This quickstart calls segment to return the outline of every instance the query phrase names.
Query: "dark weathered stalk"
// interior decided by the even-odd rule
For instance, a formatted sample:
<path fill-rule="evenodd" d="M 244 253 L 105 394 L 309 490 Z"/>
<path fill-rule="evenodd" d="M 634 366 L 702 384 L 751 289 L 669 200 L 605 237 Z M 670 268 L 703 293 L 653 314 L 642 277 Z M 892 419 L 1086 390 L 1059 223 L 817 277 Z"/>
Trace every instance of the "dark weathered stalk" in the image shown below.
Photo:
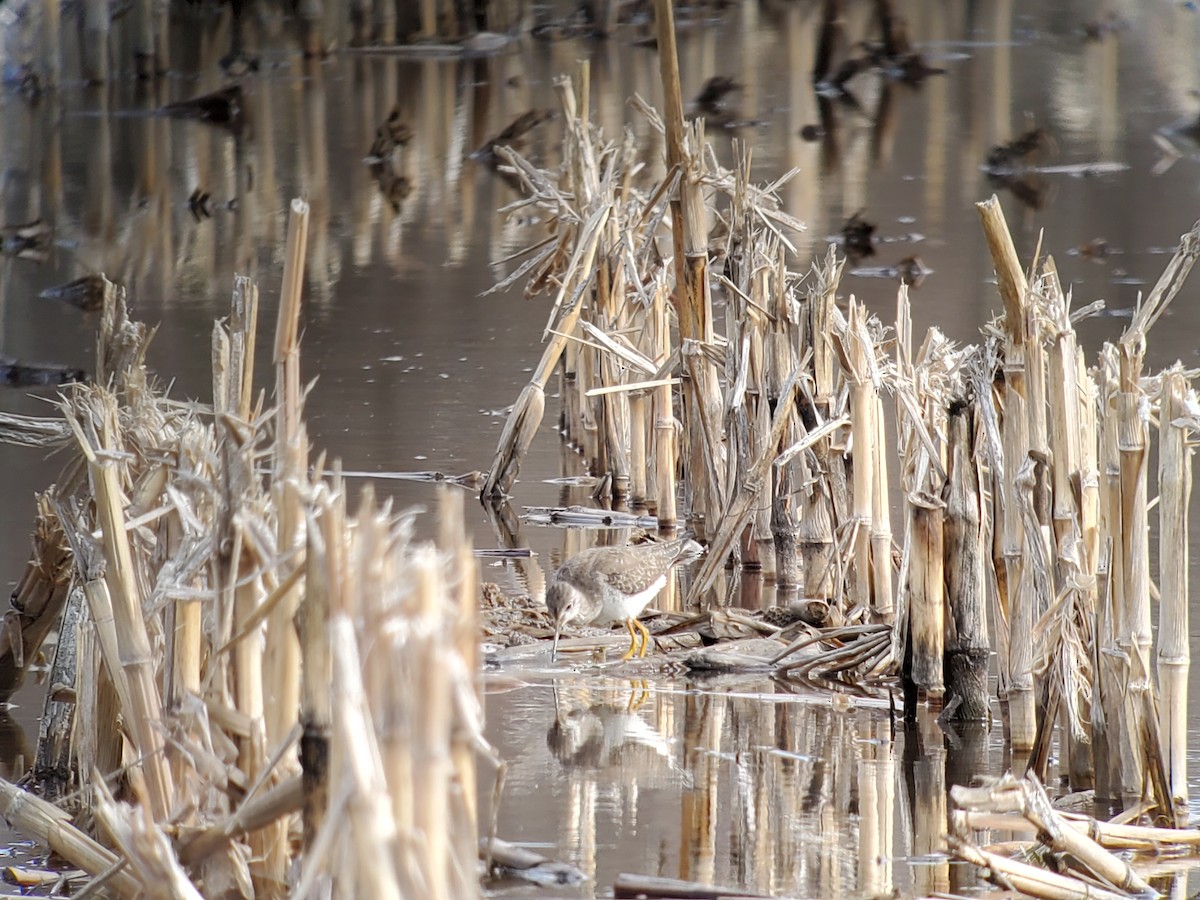
<path fill-rule="evenodd" d="M 950 615 L 946 618 L 945 675 L 947 696 L 946 711 L 951 718 L 962 720 L 986 720 L 989 714 L 987 680 L 990 651 L 987 628 L 982 507 L 978 481 L 978 462 L 975 451 L 973 406 L 965 401 L 952 402 L 949 412 L 948 443 L 948 483 L 945 518 L 945 544 L 946 588 Z"/>
<path fill-rule="evenodd" d="M 797 524 L 794 508 L 794 496 L 793 463 L 773 467 L 774 481 L 772 486 L 771 529 L 773 535 L 775 580 L 777 588 L 785 594 L 781 601 L 796 594 L 800 581 L 799 561 L 796 544 Z M 785 433 L 783 443 L 787 445 L 794 442 L 795 433 Z"/>
<path fill-rule="evenodd" d="M 23 683 L 29 666 L 33 663 L 44 640 L 57 625 L 72 586 L 72 554 L 61 523 L 53 510 L 55 493 L 53 489 L 38 496 L 38 514 L 32 539 L 33 552 L 10 599 L 11 607 L 6 623 L 8 638 L 0 655 L 0 700 L 8 700 Z"/>
<path fill-rule="evenodd" d="M 47 692 L 40 722 L 36 757 L 32 775 L 40 795 L 54 803 L 70 791 L 74 781 L 72 767 L 72 733 L 77 707 L 76 698 L 78 649 L 78 639 L 84 612 L 85 602 L 82 587 L 71 590 L 64 612 L 49 678 L 51 689 Z"/>

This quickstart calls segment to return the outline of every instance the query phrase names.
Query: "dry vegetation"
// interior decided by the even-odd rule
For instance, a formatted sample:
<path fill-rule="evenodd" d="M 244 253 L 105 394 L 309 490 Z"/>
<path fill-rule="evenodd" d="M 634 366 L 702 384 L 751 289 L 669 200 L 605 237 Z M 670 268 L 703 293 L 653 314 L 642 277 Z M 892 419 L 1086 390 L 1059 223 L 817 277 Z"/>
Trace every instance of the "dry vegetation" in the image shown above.
<path fill-rule="evenodd" d="M 978 204 L 1004 311 L 973 346 L 956 347 L 936 329 L 914 336 L 905 287 L 890 326 L 839 292 L 842 262 L 832 253 L 801 275 L 791 270 L 789 235 L 803 226 L 781 209 L 776 184 L 753 186 L 749 153 L 738 146 L 733 170 L 718 165 L 700 120 L 684 120 L 669 0 L 656 4 L 665 114 L 636 97 L 634 108 L 666 137 L 666 175 L 646 184 L 632 137 L 601 135 L 590 121 L 588 71 L 557 84 L 565 128 L 562 168 L 544 171 L 507 146 L 489 147 L 502 173 L 524 187 L 513 213 L 535 208 L 546 229 L 505 282 L 552 296 L 544 356 L 508 419 L 482 497 L 504 499 L 544 414 L 548 385 L 558 375 L 566 432 L 604 484 L 605 503 L 651 510 L 664 531 L 684 520 L 710 548 L 687 599 L 707 605 L 729 558 L 766 569 L 785 600 L 820 601 L 838 613 L 838 625 L 791 634 L 772 661 L 784 675 L 818 666 L 791 656 L 818 642 L 845 677 L 898 677 L 910 712 L 923 702 L 965 721 L 989 717 L 988 664 L 994 652 L 1014 765 L 1029 776 L 954 795 L 953 850 L 1003 881 L 1042 896 L 1084 896 L 1081 878 L 1133 892 L 1146 883 L 1108 849 L 1195 844 L 1195 832 L 1079 825 L 1051 810 L 1042 788 L 1055 740 L 1070 785 L 1172 827 L 1187 814 L 1188 524 L 1192 448 L 1200 407 L 1183 366 L 1145 373 L 1146 340 L 1200 255 L 1200 224 L 1193 228 L 1122 336 L 1088 365 L 1073 329 L 1095 306 L 1074 310 L 1050 257 L 1019 261 L 996 198 Z M 213 407 L 172 402 L 149 379 L 142 363 L 149 334 L 127 318 L 119 292 L 105 286 L 96 383 L 65 388 L 58 420 L 2 420 L 5 440 L 67 449 L 62 479 L 40 498 L 34 556 L 14 599 L 0 683 L 10 694 L 45 635 L 63 621 L 33 782 L 43 797 L 3 784 L 5 814 L 119 895 L 265 894 L 462 897 L 478 892 L 475 756 L 485 749 L 476 687 L 478 627 L 475 567 L 464 537 L 459 494 L 444 493 L 437 545 L 414 543 L 410 520 L 365 492 L 352 516 L 342 479 L 307 457 L 297 339 L 307 208 L 293 203 L 270 406 L 253 389 L 257 290 L 239 280 L 229 321 L 213 330 Z M 982 830 L 1014 827 L 1013 810 L 1053 848 L 1079 863 L 1065 884 L 974 846 Z M 1151 516 L 1157 516 L 1158 584 L 1151 573 Z M 1160 597 L 1158 646 L 1152 645 L 1152 599 Z M 890 520 L 891 491 L 903 496 L 901 522 Z M 1158 498 L 1150 498 L 1152 451 L 1158 455 Z M 725 300 L 724 334 L 718 330 L 713 297 Z"/>
<path fill-rule="evenodd" d="M 282 308 L 274 348 L 277 378 L 272 405 L 255 398 L 252 374 L 258 290 L 245 278 L 236 284 L 231 318 L 213 330 L 213 407 L 170 401 L 142 365 L 149 333 L 128 319 L 118 291 L 103 312 L 96 383 L 71 389 L 60 402 L 65 429 L 13 420 L 8 437 L 58 441 L 70 457 L 61 480 L 41 496 L 35 555 L 16 602 L 25 613 L 23 645 L 7 652 L 10 691 L 29 655 L 66 607 L 33 783 L 45 800 L 5 784 L 2 803 L 7 818 L 122 896 L 310 895 L 463 897 L 478 891 L 475 756 L 483 745 L 477 692 L 477 578 L 463 526 L 461 493 L 443 493 L 437 545 L 414 542 L 411 513 L 398 515 L 366 489 L 352 514 L 342 478 L 310 463 L 303 423 L 297 333 L 307 205 L 293 203 Z"/>

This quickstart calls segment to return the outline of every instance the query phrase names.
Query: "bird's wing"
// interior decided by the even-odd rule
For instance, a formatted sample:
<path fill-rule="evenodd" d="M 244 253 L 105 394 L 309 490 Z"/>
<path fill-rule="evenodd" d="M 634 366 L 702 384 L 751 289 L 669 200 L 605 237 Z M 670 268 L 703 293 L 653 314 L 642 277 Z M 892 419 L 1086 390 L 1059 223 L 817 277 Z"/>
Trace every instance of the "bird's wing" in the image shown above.
<path fill-rule="evenodd" d="M 605 581 L 611 586 L 624 594 L 633 595 L 646 588 L 644 576 L 640 578 L 634 573 L 623 569 L 599 573 L 599 577 Z"/>
<path fill-rule="evenodd" d="M 648 583 L 645 570 L 638 567 L 641 571 L 632 570 L 628 565 L 622 565 L 621 560 L 608 557 L 600 557 L 594 569 L 597 578 L 623 593 L 633 594 L 645 589 Z M 640 552 L 646 555 L 645 562 L 654 561 L 661 570 L 650 581 L 665 573 L 678 551 L 677 542 L 664 542 L 659 544 L 646 545 Z"/>

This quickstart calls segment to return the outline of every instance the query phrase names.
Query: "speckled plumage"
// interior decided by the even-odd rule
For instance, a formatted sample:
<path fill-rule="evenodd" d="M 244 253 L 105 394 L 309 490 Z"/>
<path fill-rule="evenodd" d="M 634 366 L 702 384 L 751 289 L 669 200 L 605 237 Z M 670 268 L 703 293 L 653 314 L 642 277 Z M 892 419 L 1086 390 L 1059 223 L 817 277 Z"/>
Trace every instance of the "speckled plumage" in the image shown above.
<path fill-rule="evenodd" d="M 572 621 L 602 625 L 620 621 L 625 623 L 631 638 L 631 647 L 625 658 L 631 657 L 637 645 L 636 633 L 640 632 L 643 639 L 640 655 L 645 655 L 650 635 L 635 619 L 664 585 L 670 570 L 674 565 L 691 560 L 703 550 L 691 539 L 682 539 L 616 547 L 598 547 L 583 551 L 565 562 L 554 574 L 547 589 L 546 602 L 555 623 L 554 648 L 555 655 L 562 626 Z"/>

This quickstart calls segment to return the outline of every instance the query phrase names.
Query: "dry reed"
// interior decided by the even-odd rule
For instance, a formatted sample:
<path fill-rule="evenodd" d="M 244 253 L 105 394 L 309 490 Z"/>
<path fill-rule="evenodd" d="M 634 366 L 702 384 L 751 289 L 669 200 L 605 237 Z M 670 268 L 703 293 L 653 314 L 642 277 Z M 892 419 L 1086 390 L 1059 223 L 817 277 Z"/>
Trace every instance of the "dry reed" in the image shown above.
<path fill-rule="evenodd" d="M 60 690 L 39 751 L 39 785 L 62 796 L 78 783 L 79 822 L 95 813 L 96 841 L 72 827 L 69 814 L 12 787 L 4 795 L 8 816 L 122 896 L 306 895 L 318 889 L 340 895 L 461 897 L 478 892 L 475 753 L 483 745 L 477 687 L 476 583 L 459 498 L 445 495 L 437 547 L 412 540 L 412 515 L 397 515 L 365 491 L 356 514 L 349 514 L 344 482 L 310 467 L 302 414 L 298 327 L 306 204 L 293 204 L 275 356 L 278 376 L 273 407 L 251 406 L 257 291 L 247 280 L 237 282 L 231 319 L 213 333 L 214 408 L 168 401 L 142 368 L 148 333 L 126 318 L 122 297 L 104 311 L 98 356 L 102 380 L 70 390 L 60 409 L 84 461 L 87 480 L 65 477 L 42 501 L 48 548 L 65 538 L 69 560 L 40 551 L 30 584 L 37 596 L 79 595 L 59 650 L 76 698 Z M 36 639 L 40 621 L 33 616 L 26 636 Z"/>
<path fill-rule="evenodd" d="M 1058 714 L 1037 709 L 1060 710 L 1072 785 L 1085 786 L 1092 749 L 1099 796 L 1137 800 L 1165 766 L 1175 813 L 1185 797 L 1180 700 L 1187 661 L 1185 569 L 1193 396 L 1182 369 L 1157 377 L 1142 372 L 1147 334 L 1192 267 L 1200 235 L 1192 231 L 1126 333 L 1087 372 L 1052 259 L 1021 264 L 995 197 L 979 205 L 1004 312 L 977 347 L 957 349 L 935 330 L 915 339 L 904 289 L 897 304 L 895 359 L 886 358 L 885 326 L 852 300 L 838 307 L 842 263 L 832 253 L 802 279 L 787 271 L 788 236 L 802 226 L 779 209 L 778 187 L 750 184 L 750 153 L 738 147 L 732 171 L 717 165 L 701 123 L 684 122 L 670 2 L 658 0 L 664 115 L 633 102 L 665 143 L 667 170 L 649 184 L 629 138 L 607 141 L 589 119 L 587 68 L 556 86 L 565 124 L 562 169 L 543 172 L 511 148 L 494 149 L 502 171 L 525 190 L 509 212 L 538 212 L 550 229 L 502 284 L 528 278 L 527 293 L 552 295 L 544 356 L 507 422 L 482 494 L 491 501 L 508 494 L 545 410 L 547 388 L 562 364 L 565 430 L 606 487 L 605 503 L 650 506 L 664 529 L 684 517 L 711 545 L 689 599 L 704 602 L 730 557 L 766 563 L 784 588 L 828 601 L 860 639 L 831 653 L 824 662 L 879 674 L 907 657 L 906 686 L 936 702 L 947 686 L 965 716 L 982 715 L 983 594 L 995 598 L 992 620 L 1013 749 L 1042 759 Z M 309 472 L 296 335 L 308 211 L 293 207 L 275 355 L 275 405 L 253 405 L 254 286 L 239 281 L 231 324 L 214 332 L 213 409 L 167 404 L 152 391 L 141 364 L 146 338 L 115 301 L 105 309 L 96 387 L 76 388 L 62 401 L 63 424 L 4 422 L 6 438 L 31 443 L 73 439 L 84 461 L 41 504 L 38 550 L 22 583 L 26 633 L 9 647 L 14 680 L 60 606 L 74 602 L 78 704 L 73 770 L 140 878 L 177 878 L 159 838 L 177 828 L 176 853 L 206 890 L 250 883 L 269 894 L 286 883 L 297 813 L 304 829 L 304 890 L 326 880 L 347 890 L 456 896 L 474 884 L 468 858 L 477 825 L 472 757 L 479 740 L 471 573 L 456 513 L 448 508 L 437 551 L 413 547 L 406 523 L 366 495 L 357 517 L 348 514 L 342 481 Z M 1158 433 L 1163 610 L 1158 677 L 1165 698 L 1159 735 L 1150 655 L 1149 459 Z M 905 524 L 898 573 L 888 509 L 890 455 L 898 455 Z M 395 709 L 394 672 L 432 705 Z M 376 27 L 395 36 L 395 5 L 375 4 Z M 369 873 L 340 854 L 348 820 L 358 861 L 379 863 Z M 431 1 L 419 8 L 431 36 L 448 21 Z M 884 403 L 894 401 L 898 451 L 889 455 Z M 727 334 L 714 329 L 713 291 L 727 299 Z M 62 760 L 62 725 L 46 733 L 47 760 Z M 961 688 L 950 687 L 946 659 L 969 662 Z M 362 623 L 388 640 L 366 653 Z M 97 777 L 120 772 L 110 804 Z M 125 730 L 98 728 L 118 711 Z"/>
<path fill-rule="evenodd" d="M 903 287 L 898 301 L 894 358 L 887 358 L 885 326 L 855 303 L 837 304 L 842 265 L 832 252 L 801 279 L 787 271 L 788 236 L 801 226 L 780 210 L 774 193 L 793 173 L 764 188 L 749 183 L 750 153 L 735 144 L 734 168 L 726 171 L 679 112 L 669 4 L 659 3 L 659 35 L 666 110 L 662 117 L 638 97 L 632 104 L 663 138 L 668 169 L 647 182 L 627 142 L 611 143 L 588 121 L 584 92 L 559 86 L 565 127 L 562 168 L 545 172 L 505 147 L 495 151 L 526 193 L 509 211 L 538 209 L 551 228 L 501 285 L 527 278 L 527 294 L 553 291 L 546 353 L 501 436 L 484 496 L 506 494 L 545 408 L 545 386 L 563 359 L 563 429 L 601 484 L 602 505 L 646 504 L 661 529 L 682 518 L 710 544 L 687 600 L 705 604 L 730 558 L 771 572 L 781 592 L 826 600 L 849 627 L 869 621 L 895 625 L 886 665 L 907 658 L 907 696 L 941 702 L 951 661 L 955 716 L 985 716 L 984 662 L 995 646 L 1012 748 L 1041 763 L 1058 724 L 1070 784 L 1109 796 L 1135 795 L 1162 764 L 1143 765 L 1158 730 L 1150 696 L 1148 479 L 1151 409 L 1161 402 L 1159 383 L 1140 372 L 1146 334 L 1188 272 L 1197 236 L 1192 232 L 1129 331 L 1087 372 L 1074 325 L 1098 307 L 1072 311 L 1051 258 L 1022 267 L 996 198 L 978 204 L 984 236 L 996 267 L 1003 317 L 984 325 L 981 344 L 958 349 L 935 330 L 914 336 Z M 898 454 L 905 527 L 897 570 L 887 498 Z M 727 301 L 726 332 L 717 334 L 710 316 L 714 290 Z M 898 451 L 889 452 L 883 411 L 894 402 Z M 678 344 L 671 344 L 670 315 L 678 321 Z"/>

